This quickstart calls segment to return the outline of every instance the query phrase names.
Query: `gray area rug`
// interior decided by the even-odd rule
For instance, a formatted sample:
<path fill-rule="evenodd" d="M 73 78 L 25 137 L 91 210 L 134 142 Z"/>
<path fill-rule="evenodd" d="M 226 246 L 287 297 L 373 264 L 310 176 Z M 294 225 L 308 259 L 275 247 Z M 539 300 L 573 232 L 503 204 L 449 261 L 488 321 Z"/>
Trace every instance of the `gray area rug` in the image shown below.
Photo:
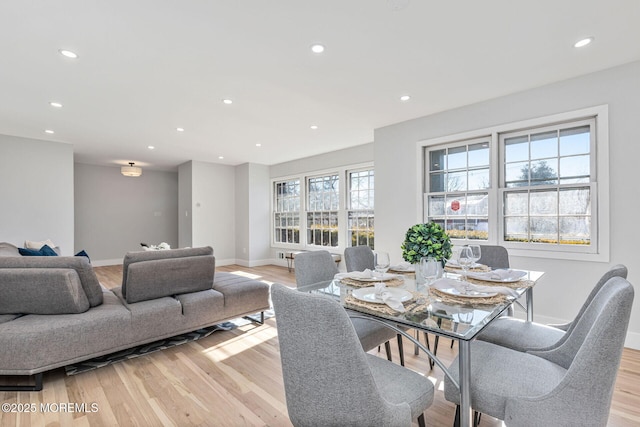
<path fill-rule="evenodd" d="M 64 366 L 67 376 L 77 374 L 102 367 L 125 360 L 131 359 L 158 351 L 162 350 L 206 337 L 217 331 L 227 331 L 235 328 L 237 326 L 232 322 L 226 322 L 188 333 L 161 340 L 102 356 L 91 359 L 71 365 Z"/>

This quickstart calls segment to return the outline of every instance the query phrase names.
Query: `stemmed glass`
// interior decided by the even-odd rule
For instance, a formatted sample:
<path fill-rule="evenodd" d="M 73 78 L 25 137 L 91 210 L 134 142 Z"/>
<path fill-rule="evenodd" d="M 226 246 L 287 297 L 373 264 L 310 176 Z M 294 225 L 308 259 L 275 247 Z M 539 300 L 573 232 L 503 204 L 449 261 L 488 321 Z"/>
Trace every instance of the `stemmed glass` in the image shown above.
<path fill-rule="evenodd" d="M 473 262 L 472 266 L 480 260 L 481 256 L 481 246 L 479 245 L 470 245 L 468 246 L 471 250 L 472 254 Z"/>
<path fill-rule="evenodd" d="M 463 272 L 464 281 L 467 282 L 467 274 L 468 270 L 475 262 L 473 257 L 473 253 L 470 247 L 466 246 L 459 249 L 458 255 L 458 262 Z"/>
<path fill-rule="evenodd" d="M 375 256 L 375 270 L 376 274 L 382 278 L 390 266 L 390 258 L 388 252 L 376 251 Z"/>

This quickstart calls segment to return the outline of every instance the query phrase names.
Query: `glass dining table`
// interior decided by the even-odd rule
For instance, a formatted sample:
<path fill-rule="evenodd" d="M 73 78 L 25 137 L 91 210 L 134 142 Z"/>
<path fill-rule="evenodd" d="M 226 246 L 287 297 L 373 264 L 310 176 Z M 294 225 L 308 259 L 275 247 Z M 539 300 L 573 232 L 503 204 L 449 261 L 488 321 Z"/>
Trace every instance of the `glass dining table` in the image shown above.
<path fill-rule="evenodd" d="M 526 305 L 519 304 L 526 310 L 527 321 L 533 321 L 533 288 L 544 273 L 536 271 L 512 270 L 516 275 L 512 278 L 491 277 L 482 273 L 467 277 L 467 281 L 483 292 L 467 292 L 455 283 L 462 284 L 460 271 L 445 269 L 442 279 L 429 286 L 417 282 L 413 273 L 384 275 L 383 280 L 374 277 L 363 279 L 356 275 L 340 274 L 333 280 L 297 288 L 301 291 L 324 294 L 336 299 L 349 311 L 351 317 L 365 318 L 384 324 L 411 341 L 431 358 L 460 390 L 460 426 L 467 427 L 472 425 L 473 413 L 470 396 L 471 372 L 471 341 L 489 324 L 522 297 L 526 298 Z M 444 364 L 418 340 L 406 331 L 408 327 L 420 332 L 425 332 L 459 341 L 459 378 L 453 378 Z M 375 292 L 375 283 L 385 283 L 385 298 L 392 297 L 388 305 L 380 299 L 380 293 Z M 444 283 L 455 286 L 440 286 Z M 398 302 L 402 304 L 399 311 Z"/>

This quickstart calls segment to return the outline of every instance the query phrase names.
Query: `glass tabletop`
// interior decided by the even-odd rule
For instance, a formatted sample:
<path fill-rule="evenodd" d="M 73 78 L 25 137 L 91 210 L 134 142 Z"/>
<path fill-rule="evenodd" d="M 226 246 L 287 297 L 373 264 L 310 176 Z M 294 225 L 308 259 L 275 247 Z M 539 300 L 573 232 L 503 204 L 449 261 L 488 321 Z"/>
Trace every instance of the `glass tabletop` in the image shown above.
<path fill-rule="evenodd" d="M 448 295 L 433 289 L 433 287 L 417 283 L 412 275 L 396 275 L 393 282 L 394 286 L 387 287 L 398 300 L 402 301 L 405 311 L 398 312 L 373 296 L 375 282 L 358 283 L 353 280 L 337 279 L 297 288 L 301 291 L 327 295 L 336 299 L 347 309 L 389 321 L 395 324 L 407 326 L 455 339 L 471 340 L 489 323 L 503 312 L 516 300 L 528 291 L 530 296 L 534 285 L 544 273 L 533 271 L 517 270 L 525 273 L 520 281 L 508 283 L 495 283 L 474 280 L 473 283 L 483 286 L 508 286 L 514 293 L 508 296 L 493 292 L 488 294 L 497 294 L 487 298 L 474 295 Z M 454 272 L 444 272 L 445 279 L 460 280 L 460 275 Z"/>

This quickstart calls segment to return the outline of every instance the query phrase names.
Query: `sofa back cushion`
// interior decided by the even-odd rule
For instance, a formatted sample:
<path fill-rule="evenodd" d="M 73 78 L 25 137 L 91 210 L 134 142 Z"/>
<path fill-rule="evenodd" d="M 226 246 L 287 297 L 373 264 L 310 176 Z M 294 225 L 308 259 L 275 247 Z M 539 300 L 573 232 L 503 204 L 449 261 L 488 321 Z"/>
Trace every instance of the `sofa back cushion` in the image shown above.
<path fill-rule="evenodd" d="M 64 268 L 13 268 L 9 269 L 0 269 L 0 314 L 70 314 L 83 313 L 89 309 L 90 305 L 78 274 L 74 269 Z"/>
<path fill-rule="evenodd" d="M 123 265 L 123 276 L 122 293 L 128 303 L 133 303 L 163 297 L 212 289 L 215 270 L 215 260 L 211 246 L 203 248 L 182 249 L 126 253 Z"/>
<path fill-rule="evenodd" d="M 31 268 L 44 269 L 48 268 L 59 269 L 73 269 L 77 274 L 87 299 L 91 307 L 100 305 L 103 301 L 102 289 L 93 269 L 91 265 L 86 257 L 58 256 L 56 257 L 0 257 L 0 270 L 5 269 L 24 269 Z"/>

